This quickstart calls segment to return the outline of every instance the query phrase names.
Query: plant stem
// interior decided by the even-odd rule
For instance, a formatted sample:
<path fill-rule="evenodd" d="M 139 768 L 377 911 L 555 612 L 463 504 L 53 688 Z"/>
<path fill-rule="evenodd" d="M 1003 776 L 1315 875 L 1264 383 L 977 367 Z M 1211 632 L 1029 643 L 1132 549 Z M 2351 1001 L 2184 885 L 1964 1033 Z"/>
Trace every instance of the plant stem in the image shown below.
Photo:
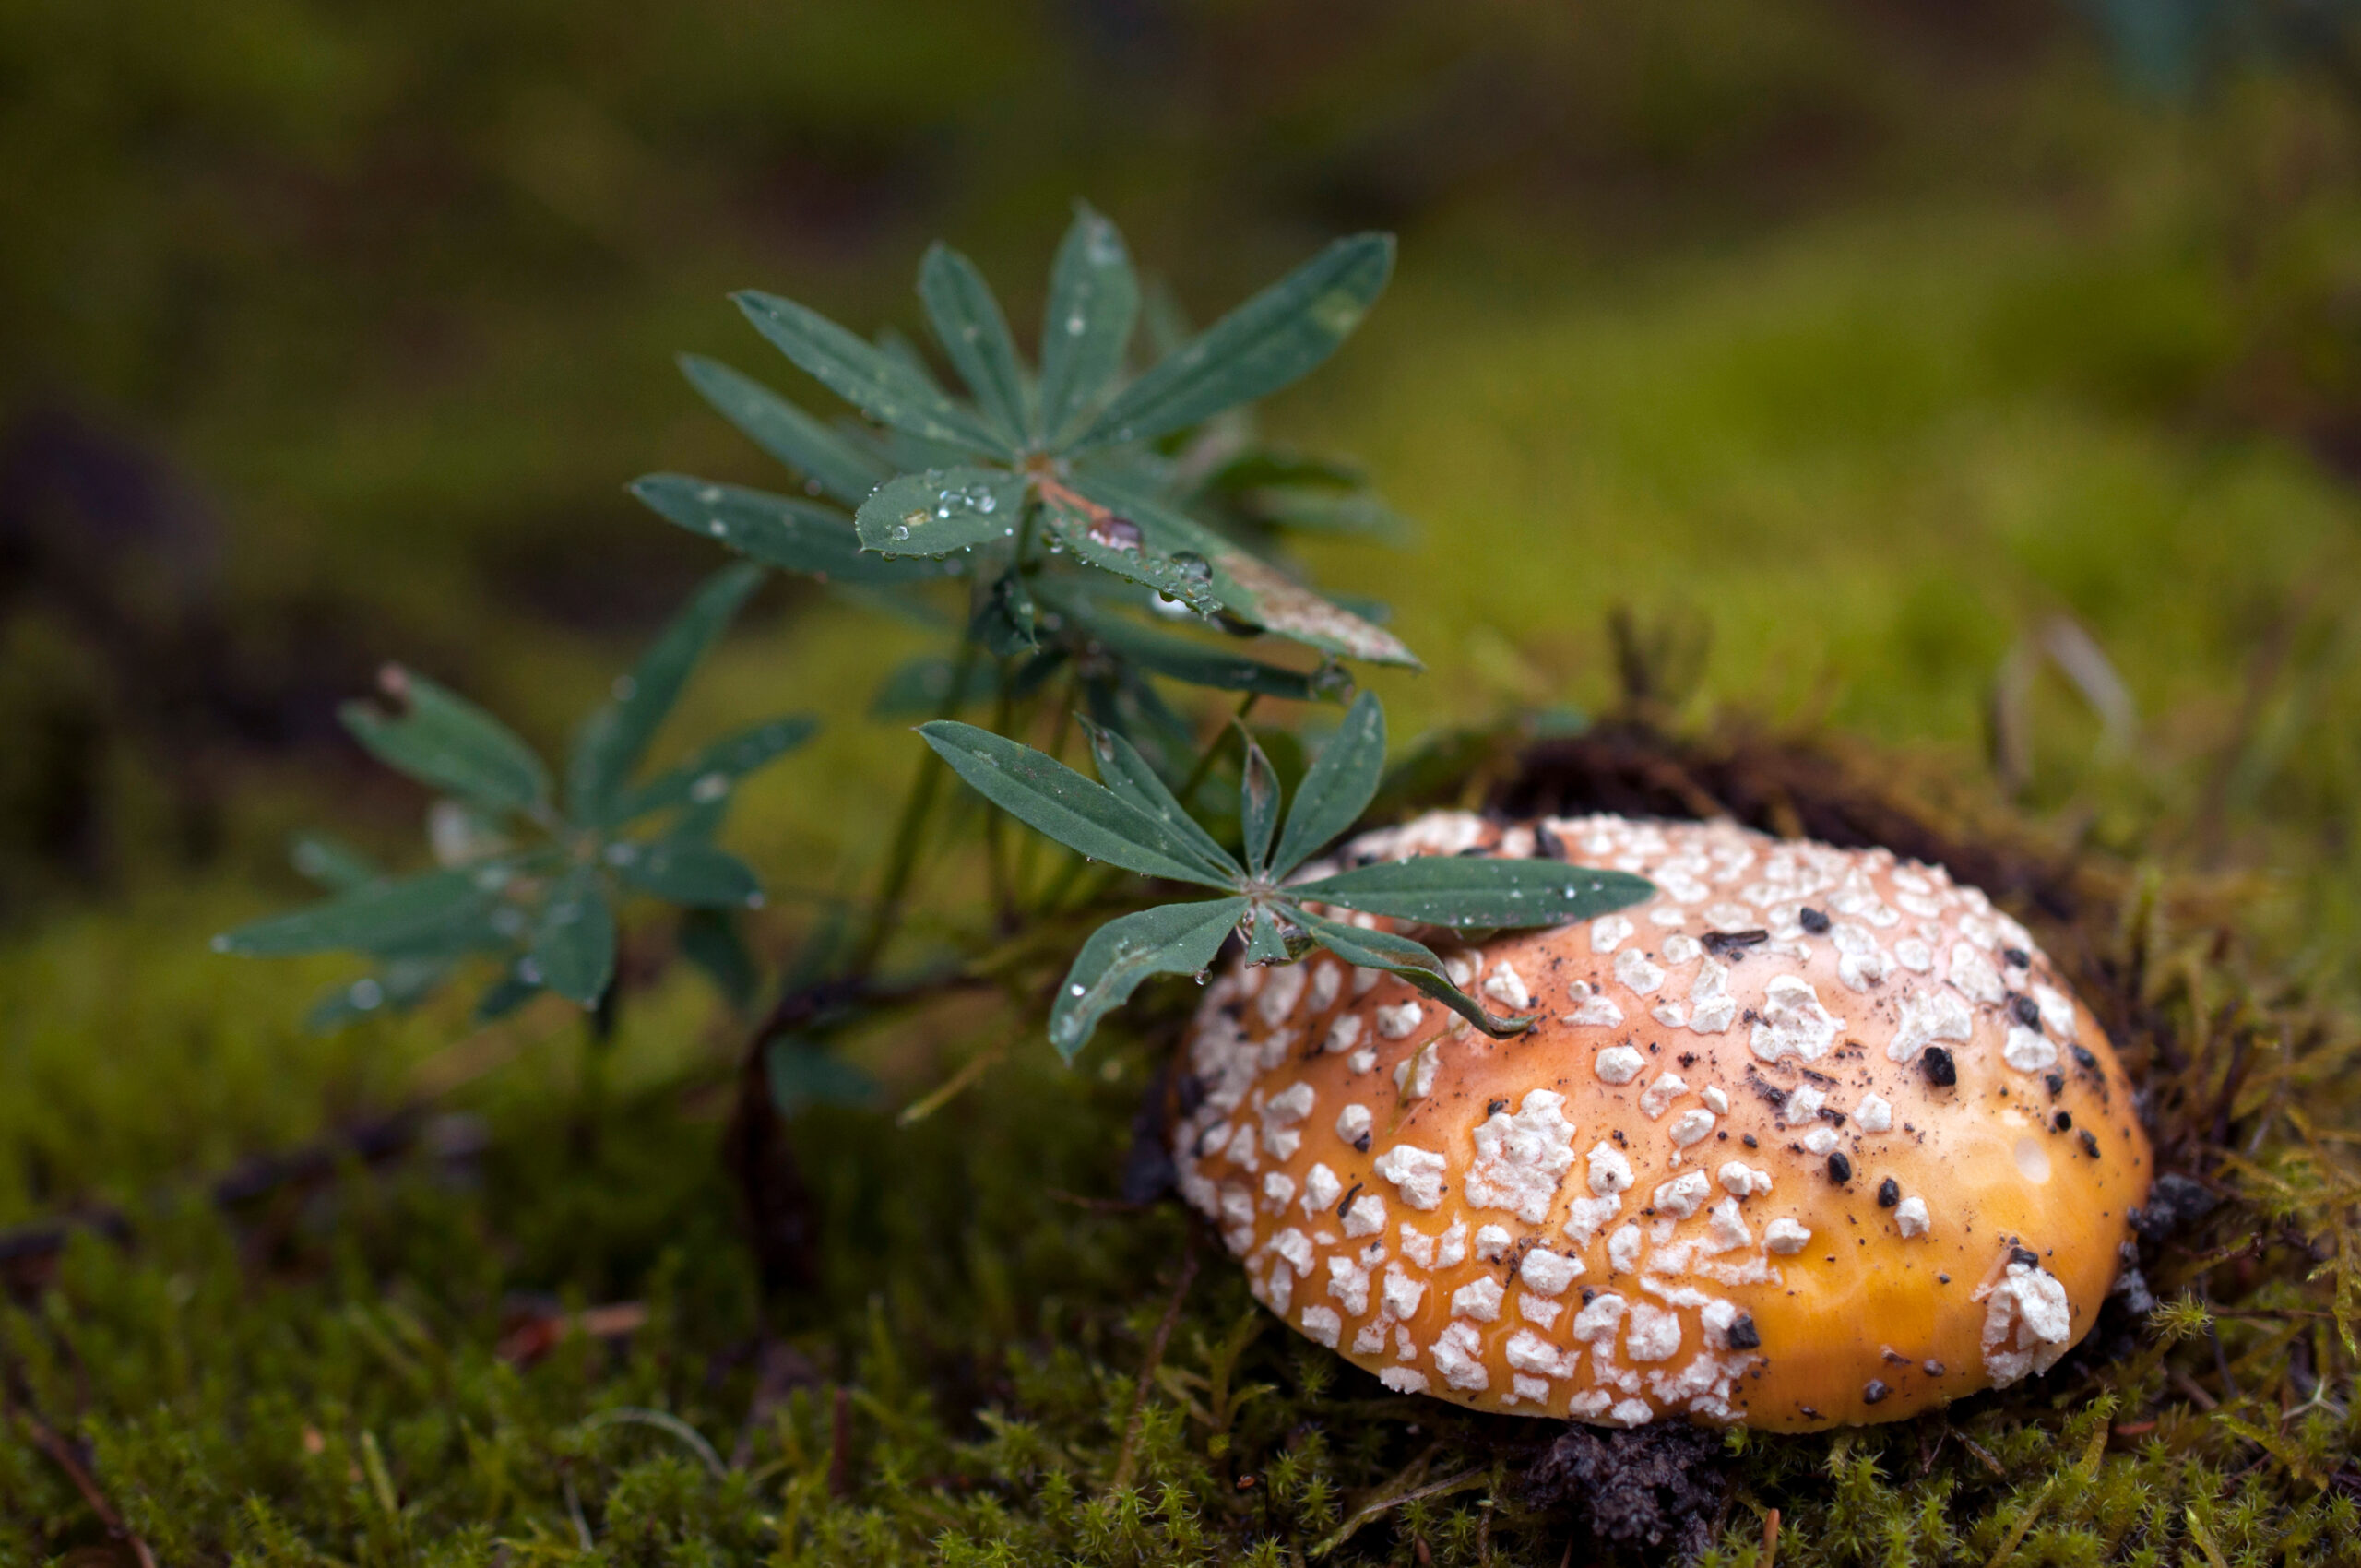
<path fill-rule="evenodd" d="M 1004 932 L 1014 929 L 1020 919 L 1008 858 L 1003 812 L 988 812 L 985 821 L 985 849 L 989 895 L 999 929 Z M 1008 660 L 999 660 L 998 692 L 991 728 L 995 734 L 1009 735 L 1014 709 L 1013 681 Z"/>
<path fill-rule="evenodd" d="M 848 963 L 847 973 L 855 980 L 869 975 L 898 924 L 902 902 L 917 863 L 919 849 L 945 770 L 941 761 L 930 748 L 924 753 L 897 822 L 880 890 L 872 910 L 869 925 Z M 980 651 L 980 645 L 971 637 L 965 638 L 940 718 L 954 718 Z"/>

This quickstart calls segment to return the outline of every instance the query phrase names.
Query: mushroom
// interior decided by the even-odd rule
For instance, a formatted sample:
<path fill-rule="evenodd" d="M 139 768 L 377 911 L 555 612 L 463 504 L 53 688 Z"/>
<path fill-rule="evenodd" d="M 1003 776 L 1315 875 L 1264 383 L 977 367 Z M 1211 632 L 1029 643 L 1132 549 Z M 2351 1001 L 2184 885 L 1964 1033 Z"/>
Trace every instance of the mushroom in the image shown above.
<path fill-rule="evenodd" d="M 1528 1033 L 1491 1039 L 1399 979 L 1321 956 L 1297 967 L 1230 968 L 1212 985 L 1190 1032 L 1174 1151 L 1185 1197 L 1214 1221 L 1268 1308 L 1402 1393 L 1428 1393 L 1478 1409 L 1631 1426 L 1671 1417 L 1790 1431 L 1890 1420 L 2047 1369 L 2092 1326 L 2151 1182 L 2151 1153 L 2126 1075 L 2098 1024 L 2019 923 L 1935 865 L 1766 836 L 1731 825 L 1590 816 L 1509 826 L 1443 812 L 1349 843 L 1348 864 L 1421 854 L 1548 855 L 1647 875 L 1659 890 L 1648 902 L 1584 922 L 1465 944 L 1434 940 L 1456 982 L 1497 1012 L 1544 1012 Z"/>

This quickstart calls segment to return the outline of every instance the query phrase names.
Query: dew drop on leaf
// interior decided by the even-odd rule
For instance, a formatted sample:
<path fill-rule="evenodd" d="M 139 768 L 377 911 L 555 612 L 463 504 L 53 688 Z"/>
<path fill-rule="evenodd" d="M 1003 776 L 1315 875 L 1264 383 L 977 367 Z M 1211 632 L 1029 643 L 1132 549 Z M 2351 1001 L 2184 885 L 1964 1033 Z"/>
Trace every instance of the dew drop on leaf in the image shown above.
<path fill-rule="evenodd" d="M 697 804 L 709 804 L 723 798 L 730 790 L 730 780 L 723 773 L 710 772 L 694 780 L 689 791 L 691 800 Z"/>
<path fill-rule="evenodd" d="M 355 1008 L 365 1011 L 377 1007 L 384 999 L 382 988 L 376 980 L 365 978 L 353 983 L 349 992 L 350 1003 Z"/>

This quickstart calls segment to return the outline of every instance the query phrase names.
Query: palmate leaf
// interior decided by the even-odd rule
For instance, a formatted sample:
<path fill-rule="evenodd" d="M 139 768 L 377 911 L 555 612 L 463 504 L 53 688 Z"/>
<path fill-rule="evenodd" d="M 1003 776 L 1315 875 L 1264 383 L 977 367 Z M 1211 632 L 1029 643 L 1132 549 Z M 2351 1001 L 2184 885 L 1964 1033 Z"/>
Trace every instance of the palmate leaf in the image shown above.
<path fill-rule="evenodd" d="M 1301 924 L 1313 942 L 1351 965 L 1397 974 L 1495 1038 L 1506 1038 L 1531 1027 L 1538 1014 L 1495 1017 L 1451 981 L 1438 956 L 1415 940 L 1387 932 L 1362 929 L 1316 916 L 1299 908 L 1288 907 L 1287 915 Z"/>
<path fill-rule="evenodd" d="M 1250 907 L 1249 898 L 1239 897 L 1202 902 L 1162 906 L 1114 920 L 1100 927 L 1086 943 L 1065 977 L 1050 1012 L 1050 1035 L 1053 1045 L 1068 1062 L 1079 1051 L 1106 1013 L 1124 1004 L 1144 980 L 1160 973 L 1201 973 L 1214 961 L 1228 935 Z"/>
<path fill-rule="evenodd" d="M 736 856 L 694 838 L 670 838 L 645 844 L 621 842 L 609 847 L 608 860 L 623 884 L 685 909 L 758 908 L 762 902 L 759 882 L 752 869 Z"/>
<path fill-rule="evenodd" d="M 1589 918 L 1641 901 L 1654 893 L 1654 885 L 1633 874 L 1540 860 L 1521 861 L 1454 856 L 1421 856 L 1354 869 L 1288 888 L 1291 897 L 1423 923 L 1449 926 L 1500 928 L 1553 925 Z"/>
<path fill-rule="evenodd" d="M 455 924 L 480 918 L 498 901 L 507 872 L 496 865 L 434 871 L 390 880 L 373 881 L 304 909 L 251 922 L 212 939 L 216 952 L 250 956 L 287 956 L 347 950 L 383 954 L 421 942 Z"/>
<path fill-rule="evenodd" d="M 795 302 L 756 291 L 745 291 L 732 297 L 757 330 L 802 369 L 872 419 L 921 438 L 1002 459 L 1014 458 L 1017 450 L 976 416 L 954 403 L 918 368 Z"/>
<path fill-rule="evenodd" d="M 1112 222 L 1084 205 L 1077 204 L 1076 215 L 1058 250 L 1052 269 L 1041 336 L 1038 428 L 1052 448 L 1090 413 L 1121 365 L 1139 309 L 1140 291 L 1123 239 Z"/>
<path fill-rule="evenodd" d="M 1374 797 L 1382 778 L 1386 741 L 1382 709 L 1374 694 L 1363 693 L 1300 780 L 1270 869 L 1273 877 L 1281 878 L 1352 826 Z"/>
<path fill-rule="evenodd" d="M 1231 881 L 1242 881 L 1246 873 L 1218 841 L 1190 816 L 1134 745 L 1121 734 L 1086 717 L 1078 716 L 1102 782 L 1113 793 L 1157 820 L 1191 852 L 1209 873 Z"/>
<path fill-rule="evenodd" d="M 856 516 L 856 528 L 862 549 L 889 554 L 937 557 L 1013 537 L 1023 508 L 1026 481 L 1024 475 L 1006 469 L 961 466 L 901 475 L 883 484 L 861 504 Z"/>
<path fill-rule="evenodd" d="M 893 470 L 879 456 L 861 447 L 753 379 L 719 362 L 695 355 L 683 355 L 678 361 L 686 378 L 716 410 L 773 457 L 813 481 L 825 493 L 849 506 L 858 506 Z"/>
<path fill-rule="evenodd" d="M 1086 533 L 1107 515 L 1119 516 L 1139 531 L 1144 548 L 1133 552 L 1133 571 L 1112 564 L 1104 567 L 1140 581 L 1138 562 L 1160 556 L 1190 566 L 1195 598 L 1183 600 L 1195 609 L 1206 609 L 1198 600 L 1206 598 L 1247 622 L 1315 648 L 1358 659 L 1418 668 L 1419 660 L 1396 636 L 1298 583 L 1162 499 L 1101 473 L 1083 473 L 1074 478 L 1071 489 L 1104 513 L 1087 513 L 1079 532 Z"/>
<path fill-rule="evenodd" d="M 919 733 L 953 770 L 986 798 L 1045 835 L 1087 857 L 1145 875 L 1226 888 L 1232 883 L 1202 866 L 1187 839 L 1151 814 L 1032 748 L 976 727 L 952 720 L 938 720 L 919 727 Z"/>
<path fill-rule="evenodd" d="M 818 720 L 800 716 L 771 720 L 729 735 L 704 747 L 679 765 L 623 793 L 615 806 L 612 820 L 620 824 L 667 809 L 710 807 L 726 802 L 740 779 L 801 745 L 818 730 Z"/>
<path fill-rule="evenodd" d="M 963 564 L 907 556 L 893 560 L 861 550 L 859 538 L 848 518 L 827 507 L 769 493 L 680 475 L 659 473 L 634 481 L 630 493 L 660 517 L 692 532 L 716 540 L 759 562 L 821 580 L 853 585 L 895 585 L 938 579 L 957 575 Z"/>
<path fill-rule="evenodd" d="M 1299 378 L 1328 357 L 1359 323 L 1390 278 L 1394 248 L 1391 235 L 1363 234 L 1336 242 L 1292 273 L 1247 301 L 1176 353 L 1169 355 L 1118 394 L 1072 445 L 1074 452 L 1109 444 L 1153 440 L 1232 406 L 1259 398 Z"/>
<path fill-rule="evenodd" d="M 740 564 L 709 579 L 616 687 L 612 699 L 593 712 L 577 739 L 568 768 L 568 806 L 578 823 L 599 827 L 611 823 L 616 798 L 676 703 L 691 674 L 762 579 L 761 569 Z"/>
<path fill-rule="evenodd" d="M 402 709 L 390 716 L 362 703 L 348 703 L 339 707 L 339 719 L 361 744 L 382 762 L 438 790 L 456 795 L 494 814 L 530 810 L 547 802 L 550 780 L 545 766 L 525 742 L 490 713 L 433 682 L 391 664 L 380 675 L 381 687 Z"/>
<path fill-rule="evenodd" d="M 988 284 L 969 259 L 939 243 L 928 251 L 919 271 L 919 292 L 938 340 L 974 396 L 979 409 L 1006 442 L 1019 449 L 1026 444 L 1028 428 L 1023 374 L 1006 319 Z"/>
<path fill-rule="evenodd" d="M 585 1007 L 595 1005 L 613 976 L 616 932 L 612 911 L 595 869 L 577 865 L 561 875 L 551 887 L 533 931 L 529 957 L 541 980 L 551 990 Z"/>

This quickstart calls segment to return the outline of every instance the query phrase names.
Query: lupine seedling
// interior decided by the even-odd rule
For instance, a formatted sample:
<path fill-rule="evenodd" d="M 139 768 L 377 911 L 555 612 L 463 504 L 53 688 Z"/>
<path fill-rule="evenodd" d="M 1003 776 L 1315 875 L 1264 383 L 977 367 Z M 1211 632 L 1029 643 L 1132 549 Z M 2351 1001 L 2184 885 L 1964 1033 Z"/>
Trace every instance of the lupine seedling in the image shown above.
<path fill-rule="evenodd" d="M 319 837 L 298 841 L 296 867 L 332 893 L 325 902 L 239 927 L 214 939 L 217 951 L 261 957 L 351 950 L 372 960 L 372 972 L 327 995 L 312 1012 L 314 1024 L 328 1028 L 374 1012 L 414 1007 L 471 963 L 497 960 L 500 972 L 476 1003 L 479 1018 L 498 1017 L 546 989 L 587 1008 L 598 1005 L 612 982 L 618 938 L 614 905 L 626 894 L 644 894 L 692 912 L 683 948 L 730 991 L 742 985 L 744 966 L 726 915 L 762 902 L 754 872 L 713 841 L 740 780 L 805 742 L 816 726 L 808 718 L 780 718 L 721 738 L 670 769 L 634 781 L 650 745 L 695 668 L 760 580 L 759 569 L 740 564 L 711 578 L 578 730 L 561 791 L 542 760 L 514 731 L 481 708 L 416 673 L 388 666 L 380 682 L 392 710 L 349 703 L 339 716 L 355 738 L 379 760 L 440 793 L 428 820 L 436 869 L 394 876 L 350 849 Z"/>
<path fill-rule="evenodd" d="M 1023 822 L 1088 858 L 1156 878 L 1218 888 L 1224 897 L 1161 905 L 1109 921 L 1089 937 L 1060 987 L 1049 1018 L 1051 1044 L 1071 1060 L 1104 1016 L 1153 974 L 1204 972 L 1234 930 L 1251 964 L 1291 963 L 1318 946 L 1356 966 L 1398 974 L 1496 1038 L 1529 1028 L 1537 1015 L 1495 1016 L 1452 982 L 1439 956 L 1411 937 L 1313 914 L 1312 904 L 1427 925 L 1489 930 L 1568 923 L 1638 902 L 1653 895 L 1654 885 L 1631 873 L 1539 861 L 1422 857 L 1368 864 L 1291 883 L 1287 878 L 1358 819 L 1380 786 L 1385 750 L 1383 713 L 1374 695 L 1363 693 L 1305 775 L 1281 828 L 1280 785 L 1262 750 L 1247 737 L 1241 776 L 1242 850 L 1235 854 L 1193 819 L 1123 737 L 1085 721 L 1101 783 L 1095 783 L 1038 751 L 968 724 L 937 720 L 920 729 L 928 742 L 967 784 Z"/>

